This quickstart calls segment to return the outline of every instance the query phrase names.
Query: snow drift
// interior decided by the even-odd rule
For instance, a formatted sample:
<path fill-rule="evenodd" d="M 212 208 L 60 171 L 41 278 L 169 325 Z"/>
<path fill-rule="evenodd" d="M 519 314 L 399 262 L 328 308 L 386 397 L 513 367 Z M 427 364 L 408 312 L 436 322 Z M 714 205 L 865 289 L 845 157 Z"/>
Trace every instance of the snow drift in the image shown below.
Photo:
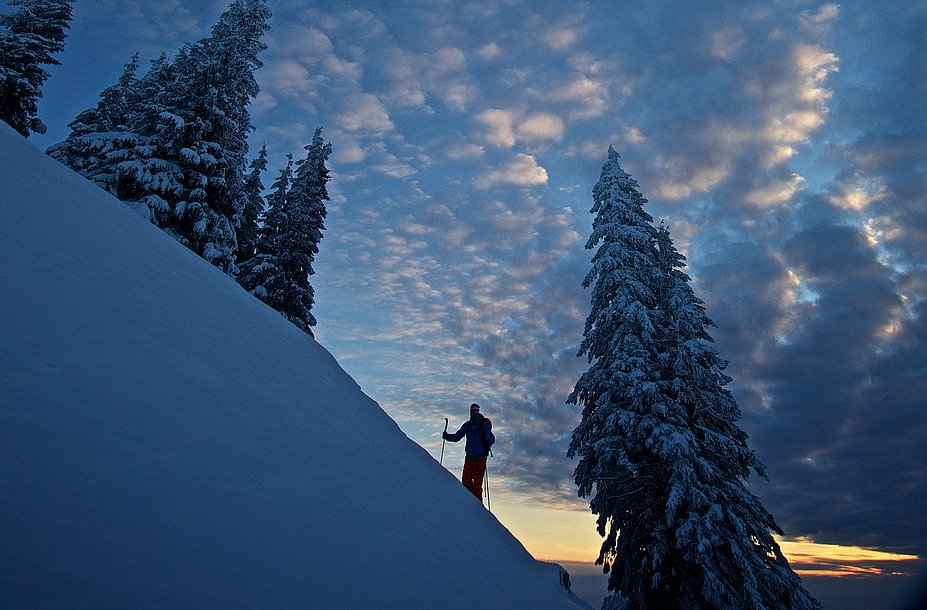
<path fill-rule="evenodd" d="M 559 586 L 557 566 L 540 563 L 436 461 L 407 437 L 316 342 L 244 291 L 231 279 L 134 214 L 128 207 L 41 153 L 0 122 L 0 432 L 0 606 L 259 607 L 564 608 L 580 604 Z"/>

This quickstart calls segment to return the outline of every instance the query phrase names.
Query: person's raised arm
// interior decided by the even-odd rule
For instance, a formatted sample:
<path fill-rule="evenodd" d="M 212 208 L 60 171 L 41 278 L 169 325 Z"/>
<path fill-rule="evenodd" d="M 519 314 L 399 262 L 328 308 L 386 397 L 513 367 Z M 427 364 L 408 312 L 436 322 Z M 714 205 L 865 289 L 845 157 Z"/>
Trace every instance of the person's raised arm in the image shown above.
<path fill-rule="evenodd" d="M 456 433 L 446 434 L 445 439 L 453 442 L 457 442 L 466 435 L 467 422 L 465 422 Z"/>

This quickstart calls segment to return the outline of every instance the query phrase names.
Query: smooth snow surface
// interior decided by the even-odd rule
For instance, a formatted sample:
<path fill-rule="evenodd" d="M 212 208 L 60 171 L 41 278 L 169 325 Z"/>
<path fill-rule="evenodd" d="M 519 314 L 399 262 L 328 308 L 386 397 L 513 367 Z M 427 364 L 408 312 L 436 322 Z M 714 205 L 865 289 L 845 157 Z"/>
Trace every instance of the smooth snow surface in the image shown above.
<path fill-rule="evenodd" d="M 568 608 L 577 605 L 558 585 L 558 567 L 536 561 L 501 524 L 365 395 L 325 349 L 218 271 L 98 188 L 40 152 L 0 122 L 0 541 L 0 607 L 107 607 Z"/>

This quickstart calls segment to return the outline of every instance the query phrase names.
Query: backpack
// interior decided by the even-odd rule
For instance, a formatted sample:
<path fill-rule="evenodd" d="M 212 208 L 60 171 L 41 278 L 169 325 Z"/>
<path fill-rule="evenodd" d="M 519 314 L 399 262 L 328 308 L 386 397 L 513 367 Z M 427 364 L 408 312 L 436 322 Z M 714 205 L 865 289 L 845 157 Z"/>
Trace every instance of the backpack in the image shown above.
<path fill-rule="evenodd" d="M 484 445 L 484 451 L 485 455 L 489 456 L 493 456 L 491 445 L 487 444 L 485 436 L 485 430 L 483 426 L 483 421 L 488 425 L 490 432 L 492 429 L 492 424 L 490 419 L 481 415 L 479 426 L 480 435 Z"/>

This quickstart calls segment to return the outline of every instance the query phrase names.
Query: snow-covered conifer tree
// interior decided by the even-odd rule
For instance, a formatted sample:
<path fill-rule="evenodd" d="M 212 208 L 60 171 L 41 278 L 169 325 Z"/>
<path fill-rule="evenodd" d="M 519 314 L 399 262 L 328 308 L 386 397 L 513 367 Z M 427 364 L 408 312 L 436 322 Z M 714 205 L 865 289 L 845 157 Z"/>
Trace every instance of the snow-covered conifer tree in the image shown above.
<path fill-rule="evenodd" d="M 310 335 L 316 320 L 311 311 L 314 301 L 314 290 L 308 278 L 314 273 L 312 264 L 319 249 L 326 213 L 325 201 L 329 200 L 326 184 L 329 180 L 329 172 L 325 164 L 331 153 L 331 145 L 324 142 L 318 127 L 304 159 L 297 161 L 294 172 L 289 163 L 272 187 L 272 192 L 267 201 L 268 209 L 257 244 L 255 257 L 242 263 L 238 281 L 248 290 L 288 318 L 291 322 Z"/>
<path fill-rule="evenodd" d="M 256 55 L 266 48 L 261 41 L 270 13 L 264 0 L 234 0 L 213 28 L 210 36 L 181 50 L 174 62 L 173 79 L 169 82 L 164 95 L 165 110 L 156 115 L 147 113 L 155 121 L 153 158 L 163 160 L 152 174 L 150 184 L 158 187 L 162 182 L 160 173 L 166 173 L 168 189 L 161 189 L 151 215 L 160 226 L 188 247 L 228 273 L 235 274 L 236 232 L 245 198 L 243 186 L 248 146 L 247 137 L 252 128 L 247 105 L 259 90 L 253 73 L 261 64 Z"/>
<path fill-rule="evenodd" d="M 592 286 L 592 305 L 580 351 L 591 363 L 568 400 L 583 407 L 583 417 L 573 436 L 568 455 L 581 457 L 574 475 L 581 496 L 588 497 L 603 542 L 597 562 L 610 572 L 609 589 L 617 593 L 608 603 L 625 608 L 816 608 L 820 605 L 804 589 L 770 533 L 781 532 L 771 516 L 745 485 L 751 471 L 765 477 L 763 466 L 746 444 L 747 436 L 736 424 L 742 414 L 726 386 L 730 379 L 706 329 L 712 324 L 683 271 L 684 257 L 675 250 L 666 227 L 654 228 L 637 183 L 619 166 L 617 153 L 611 147 L 599 181 L 593 189 L 593 231 L 586 248 L 598 248 L 583 286 Z"/>
<path fill-rule="evenodd" d="M 242 225 L 241 214 L 248 200 L 244 185 L 247 166 L 248 135 L 252 129 L 248 107 L 251 99 L 259 92 L 253 71 L 262 65 L 256 56 L 267 47 L 260 41 L 271 17 L 264 0 L 234 0 L 213 28 L 210 36 L 180 49 L 172 62 L 163 57 L 154 64 L 148 74 L 133 84 L 126 131 L 74 133 L 70 136 L 95 143 L 93 147 L 103 151 L 104 166 L 84 174 L 96 180 L 189 248 L 231 275 L 236 274 L 237 228 Z M 69 147 L 57 145 L 49 151 L 82 172 L 82 168 L 61 152 Z"/>
<path fill-rule="evenodd" d="M 133 115 L 138 112 L 138 53 L 126 64 L 123 72 L 115 84 L 103 90 L 96 106 L 83 111 L 68 125 L 72 131 L 66 140 L 47 149 L 49 155 L 102 186 L 117 195 L 115 186 L 117 166 L 112 162 L 113 150 L 126 147 L 128 141 L 134 148 L 139 136 L 129 130 L 135 121 Z"/>
<path fill-rule="evenodd" d="M 37 115 L 37 103 L 42 94 L 41 88 L 50 74 L 41 66 L 60 64 L 52 55 L 63 50 L 71 18 L 72 0 L 9 0 L 9 5 L 20 6 L 19 10 L 7 15 L 0 15 L 0 118 L 27 138 L 31 132 L 45 133 L 46 127 Z"/>
<path fill-rule="evenodd" d="M 165 158 L 166 143 L 171 144 L 177 137 L 165 123 L 165 118 L 173 118 L 170 128 L 184 123 L 172 110 L 179 104 L 171 84 L 177 79 L 177 69 L 163 52 L 152 64 L 146 75 L 140 79 L 136 78 L 137 62 L 134 58 L 128 63 L 116 84 L 103 91 L 96 107 L 83 111 L 70 125 L 72 131 L 66 140 L 50 147 L 47 153 L 104 188 L 165 230 L 171 213 L 170 200 L 183 191 L 181 166 Z M 186 53 L 182 48 L 178 57 Z"/>
<path fill-rule="evenodd" d="M 276 254 L 278 250 L 273 237 L 280 234 L 287 223 L 286 210 L 287 195 L 293 180 L 293 154 L 286 154 L 287 163 L 271 186 L 271 191 L 266 200 L 265 212 L 261 220 L 262 225 L 259 233 L 257 247 L 258 252 L 264 254 Z"/>
<path fill-rule="evenodd" d="M 132 116 L 138 102 L 134 97 L 138 95 L 137 86 L 138 80 L 137 75 L 139 63 L 139 56 L 137 52 L 125 65 L 123 72 L 115 83 L 102 91 L 96 107 L 86 110 L 78 115 L 69 125 L 74 135 L 80 135 L 97 132 L 126 131 L 134 121 Z"/>
<path fill-rule="evenodd" d="M 247 290 L 278 311 L 283 311 L 283 301 L 285 276 L 279 263 L 280 235 L 287 225 L 286 208 L 287 195 L 293 178 L 292 154 L 287 154 L 287 163 L 271 186 L 271 191 L 266 200 L 266 207 L 255 245 L 255 254 L 241 263 L 237 281 Z"/>
<path fill-rule="evenodd" d="M 312 266 L 315 256 L 318 252 L 327 211 L 325 203 L 329 198 L 327 187 L 330 176 L 326 163 L 332 151 L 331 144 L 325 143 L 321 136 L 322 128 L 318 127 L 315 131 L 312 142 L 304 148 L 308 152 L 303 159 L 296 163 L 293 184 L 288 194 L 287 202 L 288 230 L 283 233 L 284 239 L 282 245 L 283 251 L 287 252 L 296 265 L 310 275 L 314 273 Z"/>
<path fill-rule="evenodd" d="M 240 218 L 240 225 L 237 229 L 238 250 L 236 260 L 239 263 L 250 258 L 254 255 L 259 229 L 259 222 L 264 212 L 265 203 L 263 196 L 264 185 L 261 177 L 267 166 L 267 154 L 266 145 L 263 145 L 258 155 L 250 164 L 251 171 L 246 178 L 243 186 L 244 202 Z"/>

